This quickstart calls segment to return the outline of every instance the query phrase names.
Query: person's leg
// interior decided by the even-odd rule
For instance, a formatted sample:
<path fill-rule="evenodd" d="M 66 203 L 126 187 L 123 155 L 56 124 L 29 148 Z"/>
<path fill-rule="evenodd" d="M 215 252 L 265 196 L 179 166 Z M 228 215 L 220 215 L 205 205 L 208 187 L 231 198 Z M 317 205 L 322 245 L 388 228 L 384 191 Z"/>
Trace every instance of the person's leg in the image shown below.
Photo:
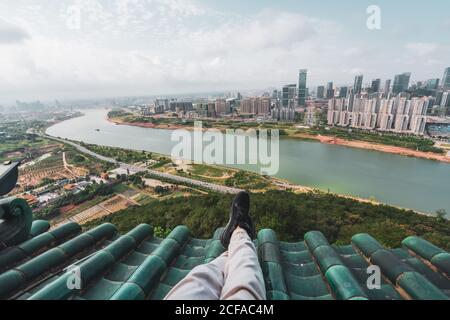
<path fill-rule="evenodd" d="M 228 253 L 226 252 L 210 263 L 198 266 L 195 268 L 171 290 L 165 298 L 165 300 L 219 300 L 224 282 L 224 276 L 225 268 L 228 257 Z"/>
<path fill-rule="evenodd" d="M 258 259 L 255 247 L 247 231 L 239 227 L 232 234 L 228 250 L 228 260 L 225 269 L 225 280 L 220 299 L 223 300 L 266 300 L 266 293 L 263 275 Z"/>
<path fill-rule="evenodd" d="M 228 248 L 229 256 L 225 270 L 225 276 L 224 287 L 221 295 L 221 299 L 226 300 L 266 300 L 264 280 L 255 247 L 252 241 L 256 236 L 256 229 L 253 221 L 249 213 L 250 207 L 250 195 L 246 192 L 239 192 L 233 201 L 230 211 L 230 219 L 221 236 L 221 241 L 224 247 Z"/>

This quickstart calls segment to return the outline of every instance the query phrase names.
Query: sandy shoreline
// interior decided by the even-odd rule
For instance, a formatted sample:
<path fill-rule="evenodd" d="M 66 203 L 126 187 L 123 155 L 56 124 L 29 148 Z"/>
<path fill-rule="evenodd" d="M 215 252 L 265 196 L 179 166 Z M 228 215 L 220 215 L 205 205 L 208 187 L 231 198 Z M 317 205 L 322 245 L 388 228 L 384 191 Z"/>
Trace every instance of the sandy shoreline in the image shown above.
<path fill-rule="evenodd" d="M 439 161 L 447 163 L 450 163 L 450 157 L 443 154 L 439 154 L 420 151 L 418 151 L 406 148 L 388 145 L 384 145 L 380 144 L 362 141 L 357 141 L 347 140 L 339 138 L 328 136 L 301 134 L 297 134 L 292 136 L 293 137 L 308 139 L 313 139 L 321 142 L 321 143 L 344 146 L 362 149 L 370 150 L 401 155 L 411 157 L 421 158 L 431 160 Z"/>
<path fill-rule="evenodd" d="M 303 134 L 296 134 L 288 136 L 291 138 L 308 139 L 315 140 L 325 144 L 336 145 L 362 149 L 371 150 L 388 153 L 431 160 L 450 163 L 450 157 L 443 154 L 430 153 L 426 152 L 418 151 L 406 148 L 394 146 L 380 144 L 362 141 L 352 141 L 330 136 L 315 135 Z M 184 126 L 171 124 L 157 125 L 150 123 L 141 123 L 143 122 L 130 123 L 115 119 L 107 118 L 107 120 L 118 125 L 127 125 L 148 128 L 174 130 L 179 129 L 183 129 L 190 130 Z"/>

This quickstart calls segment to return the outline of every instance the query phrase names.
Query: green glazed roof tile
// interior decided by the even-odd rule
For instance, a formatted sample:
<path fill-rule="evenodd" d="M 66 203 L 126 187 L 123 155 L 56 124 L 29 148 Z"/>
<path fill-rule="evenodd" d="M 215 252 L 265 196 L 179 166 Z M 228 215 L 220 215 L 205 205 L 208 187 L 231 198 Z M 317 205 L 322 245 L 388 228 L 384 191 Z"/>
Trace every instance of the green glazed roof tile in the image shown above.
<path fill-rule="evenodd" d="M 173 265 L 175 267 L 184 270 L 190 270 L 199 265 L 200 265 L 204 263 L 204 257 L 191 257 L 183 255 L 179 255 L 177 259 Z"/>
<path fill-rule="evenodd" d="M 259 245 L 258 249 L 260 260 L 260 261 L 269 262 L 274 262 L 280 264 L 281 260 L 280 253 L 278 245 L 270 242 L 266 242 Z"/>
<path fill-rule="evenodd" d="M 336 252 L 331 246 L 321 246 L 316 248 L 313 252 L 313 254 L 317 263 L 318 263 L 323 274 L 325 274 L 330 267 L 337 265 L 343 265 L 343 263 L 340 257 Z"/>
<path fill-rule="evenodd" d="M 213 240 L 205 249 L 206 254 L 205 255 L 205 261 L 206 263 L 215 259 L 220 256 L 224 251 L 225 253 L 225 249 L 221 243 L 220 240 Z"/>
<path fill-rule="evenodd" d="M 50 228 L 50 224 L 48 221 L 42 220 L 35 220 L 37 221 L 33 221 L 30 232 L 30 238 L 33 238 L 43 233 L 48 231 Z"/>
<path fill-rule="evenodd" d="M 407 238 L 403 240 L 402 245 L 406 248 L 414 252 L 418 255 L 425 259 L 430 261 L 434 256 L 441 253 L 445 253 L 445 251 L 432 244 L 425 240 L 421 238 L 412 236 Z"/>
<path fill-rule="evenodd" d="M 174 286 L 183 279 L 187 276 L 190 271 L 191 270 L 187 270 L 179 269 L 174 267 L 170 267 L 172 268 L 169 268 L 166 274 L 163 278 L 161 282 L 169 286 Z"/>
<path fill-rule="evenodd" d="M 400 259 L 407 259 L 411 257 L 408 253 L 408 251 L 402 248 L 397 248 L 389 250 L 394 254 Z"/>
<path fill-rule="evenodd" d="M 73 299 L 92 300 L 103 299 L 122 300 L 161 299 L 196 266 L 213 261 L 225 251 L 219 240 L 222 228 L 216 230 L 211 239 L 195 239 L 190 237 L 190 231 L 184 226 L 176 227 L 165 240 L 153 236 L 153 228 L 148 225 L 139 225 L 125 235 L 119 235 L 112 224 L 105 224 L 79 235 L 81 228 L 74 222 L 49 231 L 39 231 L 29 240 L 0 252 L 0 268 L 3 261 L 12 261 L 0 276 L 0 297 L 20 299 Z M 304 236 L 304 240 L 290 243 L 278 241 L 277 235 L 273 230 L 265 229 L 258 232 L 258 239 L 254 241 L 264 278 L 268 299 L 287 300 L 356 299 L 395 300 L 404 298 L 423 299 L 447 299 L 450 292 L 450 281 L 448 277 L 450 254 L 418 238 L 407 238 L 403 244 L 405 248 L 385 249 L 374 238 L 367 234 L 354 235 L 351 245 L 331 245 L 321 232 L 309 232 Z M 82 290 L 69 290 L 66 285 L 71 275 L 64 268 L 73 263 L 82 270 Z M 381 288 L 369 290 L 365 284 L 368 278 L 367 267 L 371 264 L 379 265 L 382 273 Z"/>
<path fill-rule="evenodd" d="M 411 257 L 407 259 L 402 260 L 416 271 L 422 274 L 427 274 L 434 273 L 423 261 L 415 257 Z"/>
<path fill-rule="evenodd" d="M 442 292 L 442 291 L 432 284 L 423 276 L 416 272 L 406 272 L 399 277 L 398 283 L 402 288 L 412 299 L 423 300 L 449 300 L 449 297 Z"/>
<path fill-rule="evenodd" d="M 172 239 L 176 241 L 177 241 L 181 248 L 185 243 L 186 243 L 189 237 L 189 229 L 185 226 L 177 226 L 167 237 L 167 239 Z"/>
<path fill-rule="evenodd" d="M 299 264 L 283 263 L 283 268 L 285 272 L 285 274 L 290 274 L 302 277 L 306 277 L 318 275 L 320 274 L 320 272 L 316 263 L 314 262 L 309 262 L 311 263 Z"/>
<path fill-rule="evenodd" d="M 13 246 L 21 243 L 29 239 L 33 218 L 31 209 L 25 200 L 17 198 L 6 198 L 4 199 L 0 199 L 1 214 L 0 219 L 0 244 L 8 246 Z M 4 186 L 1 184 L 0 188 Z"/>
<path fill-rule="evenodd" d="M 371 257 L 374 252 L 384 248 L 378 242 L 378 241 L 368 234 L 357 234 L 352 237 L 352 244 L 358 248 L 367 258 Z"/>
<path fill-rule="evenodd" d="M 352 254 L 354 255 L 349 255 L 341 256 L 342 259 L 345 265 L 350 268 L 366 269 L 369 265 L 369 264 L 365 258 L 357 254 Z"/>
<path fill-rule="evenodd" d="M 273 230 L 269 229 L 264 229 L 260 231 L 259 232 L 257 237 L 258 239 L 259 245 L 261 245 L 267 242 L 272 243 L 278 245 L 278 240 L 276 234 Z"/>
<path fill-rule="evenodd" d="M 435 266 L 448 277 L 450 278 L 450 254 L 448 253 L 440 253 L 436 255 L 431 259 L 431 263 Z"/>
<path fill-rule="evenodd" d="M 329 244 L 327 240 L 324 235 L 320 232 L 316 231 L 313 231 L 306 233 L 304 237 L 307 245 L 310 251 L 314 253 L 315 249 L 321 246 L 329 246 Z"/>
<path fill-rule="evenodd" d="M 379 289 L 367 289 L 366 291 L 370 300 L 403 300 L 402 296 L 400 295 L 398 291 L 396 291 L 392 285 L 388 284 L 382 284 Z"/>
<path fill-rule="evenodd" d="M 353 255 L 357 253 L 352 245 L 348 245 L 342 246 L 332 245 L 333 248 L 341 255 Z"/>
<path fill-rule="evenodd" d="M 367 295 L 358 282 L 349 270 L 349 269 L 341 265 L 334 265 L 326 272 L 325 276 L 329 284 L 337 299 L 344 300 L 348 300 L 354 298 L 368 298 Z"/>
<path fill-rule="evenodd" d="M 113 281 L 121 282 L 125 282 L 137 268 L 137 266 L 131 266 L 127 264 L 119 262 L 117 262 L 110 271 L 105 277 L 107 279 Z"/>
<path fill-rule="evenodd" d="M 162 300 L 165 298 L 172 288 L 172 287 L 167 285 L 163 283 L 160 283 L 154 290 L 151 294 L 150 297 L 151 300 Z"/>
<path fill-rule="evenodd" d="M 390 283 L 396 284 L 399 276 L 404 273 L 414 271 L 414 269 L 400 260 L 391 252 L 387 250 L 382 249 L 377 251 L 373 253 L 371 259 L 371 263 L 380 267 L 383 274 L 392 282 Z"/>
<path fill-rule="evenodd" d="M 153 237 L 153 229 L 150 225 L 144 224 L 140 224 L 132 230 L 126 234 L 126 235 L 135 239 L 136 243 L 142 243 L 143 241 Z"/>
<path fill-rule="evenodd" d="M 305 250 L 300 252 L 296 251 L 292 252 L 286 251 L 282 251 L 281 253 L 281 257 L 284 262 L 286 262 L 294 264 L 304 264 L 309 263 L 313 261 L 313 258 L 311 254 L 308 250 Z"/>
<path fill-rule="evenodd" d="M 183 253 L 184 255 L 192 257 L 204 257 L 205 255 L 205 247 L 203 246 L 198 246 L 190 245 L 191 244 L 184 246 Z"/>
<path fill-rule="evenodd" d="M 331 294 L 327 294 L 322 296 L 317 296 L 315 297 L 298 295 L 294 293 L 292 293 L 290 297 L 292 301 L 293 300 L 330 300 L 334 300 L 333 296 Z"/>
<path fill-rule="evenodd" d="M 136 250 L 138 252 L 144 254 L 151 254 L 158 246 L 158 244 L 153 243 L 149 241 L 143 241 L 138 247 Z"/>
<path fill-rule="evenodd" d="M 266 291 L 277 291 L 282 292 L 286 294 L 288 293 L 283 272 L 283 268 L 280 264 L 273 262 L 262 262 L 261 264 L 262 270 L 265 280 Z"/>
<path fill-rule="evenodd" d="M 128 265 L 133 266 L 138 266 L 142 264 L 144 262 L 148 255 L 141 253 L 137 251 L 133 251 L 129 254 L 128 254 L 126 258 L 124 258 L 123 262 Z"/>
<path fill-rule="evenodd" d="M 290 295 L 294 294 L 302 296 L 311 298 L 323 296 L 330 294 L 326 284 L 324 282 L 321 273 L 314 276 L 304 277 L 297 276 L 290 274 L 286 273 L 285 276 L 286 278 L 286 282 Z"/>
<path fill-rule="evenodd" d="M 299 252 L 307 250 L 307 247 L 304 241 L 302 241 L 300 242 L 291 243 L 285 242 L 279 242 L 279 244 L 280 250 L 290 252 Z"/>
<path fill-rule="evenodd" d="M 116 282 L 104 279 L 100 279 L 96 284 L 95 286 L 89 287 L 89 289 L 82 294 L 81 297 L 87 300 L 106 300 L 110 299 L 122 284 L 121 282 Z"/>
<path fill-rule="evenodd" d="M 127 281 L 128 282 L 134 283 L 140 286 L 147 296 L 153 288 L 158 284 L 162 276 L 165 271 L 167 266 L 163 260 L 159 256 L 151 255 L 140 265 Z"/>
<path fill-rule="evenodd" d="M 145 298 L 145 294 L 141 287 L 138 285 L 134 283 L 125 283 L 120 287 L 121 288 L 116 290 L 114 294 L 110 299 L 111 300 L 144 300 Z"/>
<path fill-rule="evenodd" d="M 450 281 L 448 281 L 448 278 L 441 274 L 436 272 L 432 272 L 430 273 L 422 274 L 425 278 L 441 290 L 450 290 Z"/>
<path fill-rule="evenodd" d="M 170 265 L 171 263 L 176 257 L 179 253 L 181 248 L 180 244 L 175 240 L 170 238 L 167 238 L 162 241 L 160 245 L 152 254 L 157 256 L 161 258 L 166 264 L 166 265 Z"/>
<path fill-rule="evenodd" d="M 27 255 L 24 251 L 17 247 L 12 247 L 14 248 L 9 248 L 1 252 L 0 257 L 0 273 L 16 265 L 21 261 L 23 261 L 27 256 Z"/>
<path fill-rule="evenodd" d="M 49 231 L 49 233 L 53 235 L 57 240 L 63 240 L 80 232 L 81 232 L 81 228 L 77 223 L 73 222 L 69 222 L 69 223 L 59 226 L 59 227 Z"/>
<path fill-rule="evenodd" d="M 277 301 L 284 300 L 290 300 L 290 296 L 283 292 L 277 291 L 268 291 L 266 295 L 267 299 L 272 300 L 279 300 Z"/>

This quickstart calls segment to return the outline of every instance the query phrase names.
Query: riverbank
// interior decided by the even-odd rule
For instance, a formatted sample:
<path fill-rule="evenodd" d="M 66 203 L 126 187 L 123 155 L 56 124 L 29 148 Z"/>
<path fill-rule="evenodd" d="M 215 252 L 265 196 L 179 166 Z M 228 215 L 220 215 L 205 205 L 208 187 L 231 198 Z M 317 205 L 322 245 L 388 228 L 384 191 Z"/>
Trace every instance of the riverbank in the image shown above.
<path fill-rule="evenodd" d="M 325 144 L 336 145 L 382 152 L 389 153 L 411 157 L 421 158 L 425 159 L 450 163 L 450 158 L 446 155 L 442 154 L 442 155 L 434 153 L 411 150 L 411 149 L 393 146 L 374 143 L 355 140 L 347 140 L 340 138 L 329 136 L 316 135 L 300 134 L 293 134 L 288 137 L 303 139 L 310 139 L 318 141 Z"/>
<path fill-rule="evenodd" d="M 450 163 L 450 158 L 448 155 L 414 150 L 406 148 L 376 143 L 357 140 L 348 140 L 332 136 L 328 136 L 300 133 L 294 133 L 288 132 L 285 137 L 297 139 L 318 141 L 318 142 L 326 144 L 343 146 L 348 147 L 375 151 L 425 159 L 430 160 Z M 106 117 L 108 121 L 117 125 L 124 125 L 156 129 L 164 129 L 169 130 L 186 129 L 188 130 L 192 128 L 177 124 L 158 124 L 142 122 L 127 122 L 121 119 Z"/>

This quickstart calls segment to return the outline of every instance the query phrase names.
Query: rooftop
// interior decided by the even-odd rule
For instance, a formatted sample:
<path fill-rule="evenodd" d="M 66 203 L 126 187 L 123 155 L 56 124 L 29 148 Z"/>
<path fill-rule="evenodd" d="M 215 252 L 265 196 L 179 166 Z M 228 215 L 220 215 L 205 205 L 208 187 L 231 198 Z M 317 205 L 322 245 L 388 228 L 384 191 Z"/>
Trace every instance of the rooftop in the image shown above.
<path fill-rule="evenodd" d="M 126 234 L 120 235 L 114 225 L 106 223 L 84 233 L 77 223 L 72 222 L 52 230 L 46 221 L 33 221 L 27 239 L 15 245 L 11 245 L 0 251 L 0 299 L 71 299 L 84 300 L 161 299 L 195 266 L 212 261 L 225 250 L 219 240 L 221 229 L 216 230 L 210 239 L 196 239 L 191 237 L 188 227 L 178 226 L 164 239 L 154 236 L 152 226 L 141 224 Z M 418 237 L 409 237 L 402 242 L 403 248 L 387 249 L 368 234 L 353 235 L 352 243 L 344 246 L 330 245 L 322 233 L 314 231 L 308 232 L 301 241 L 294 243 L 280 242 L 273 230 L 266 229 L 259 232 L 255 242 L 264 276 L 268 299 L 275 300 L 283 299 L 302 300 L 347 300 L 364 299 L 387 300 L 414 299 L 450 299 L 450 257 L 449 253 Z M 367 286 L 367 268 L 371 265 L 377 265 L 382 270 L 381 288 L 369 290 Z M 71 290 L 66 286 L 71 275 L 66 269 L 72 265 L 78 265 L 82 282 L 82 290 Z M 5 211 L 9 210 L 11 203 L 3 201 L 1 205 Z"/>

